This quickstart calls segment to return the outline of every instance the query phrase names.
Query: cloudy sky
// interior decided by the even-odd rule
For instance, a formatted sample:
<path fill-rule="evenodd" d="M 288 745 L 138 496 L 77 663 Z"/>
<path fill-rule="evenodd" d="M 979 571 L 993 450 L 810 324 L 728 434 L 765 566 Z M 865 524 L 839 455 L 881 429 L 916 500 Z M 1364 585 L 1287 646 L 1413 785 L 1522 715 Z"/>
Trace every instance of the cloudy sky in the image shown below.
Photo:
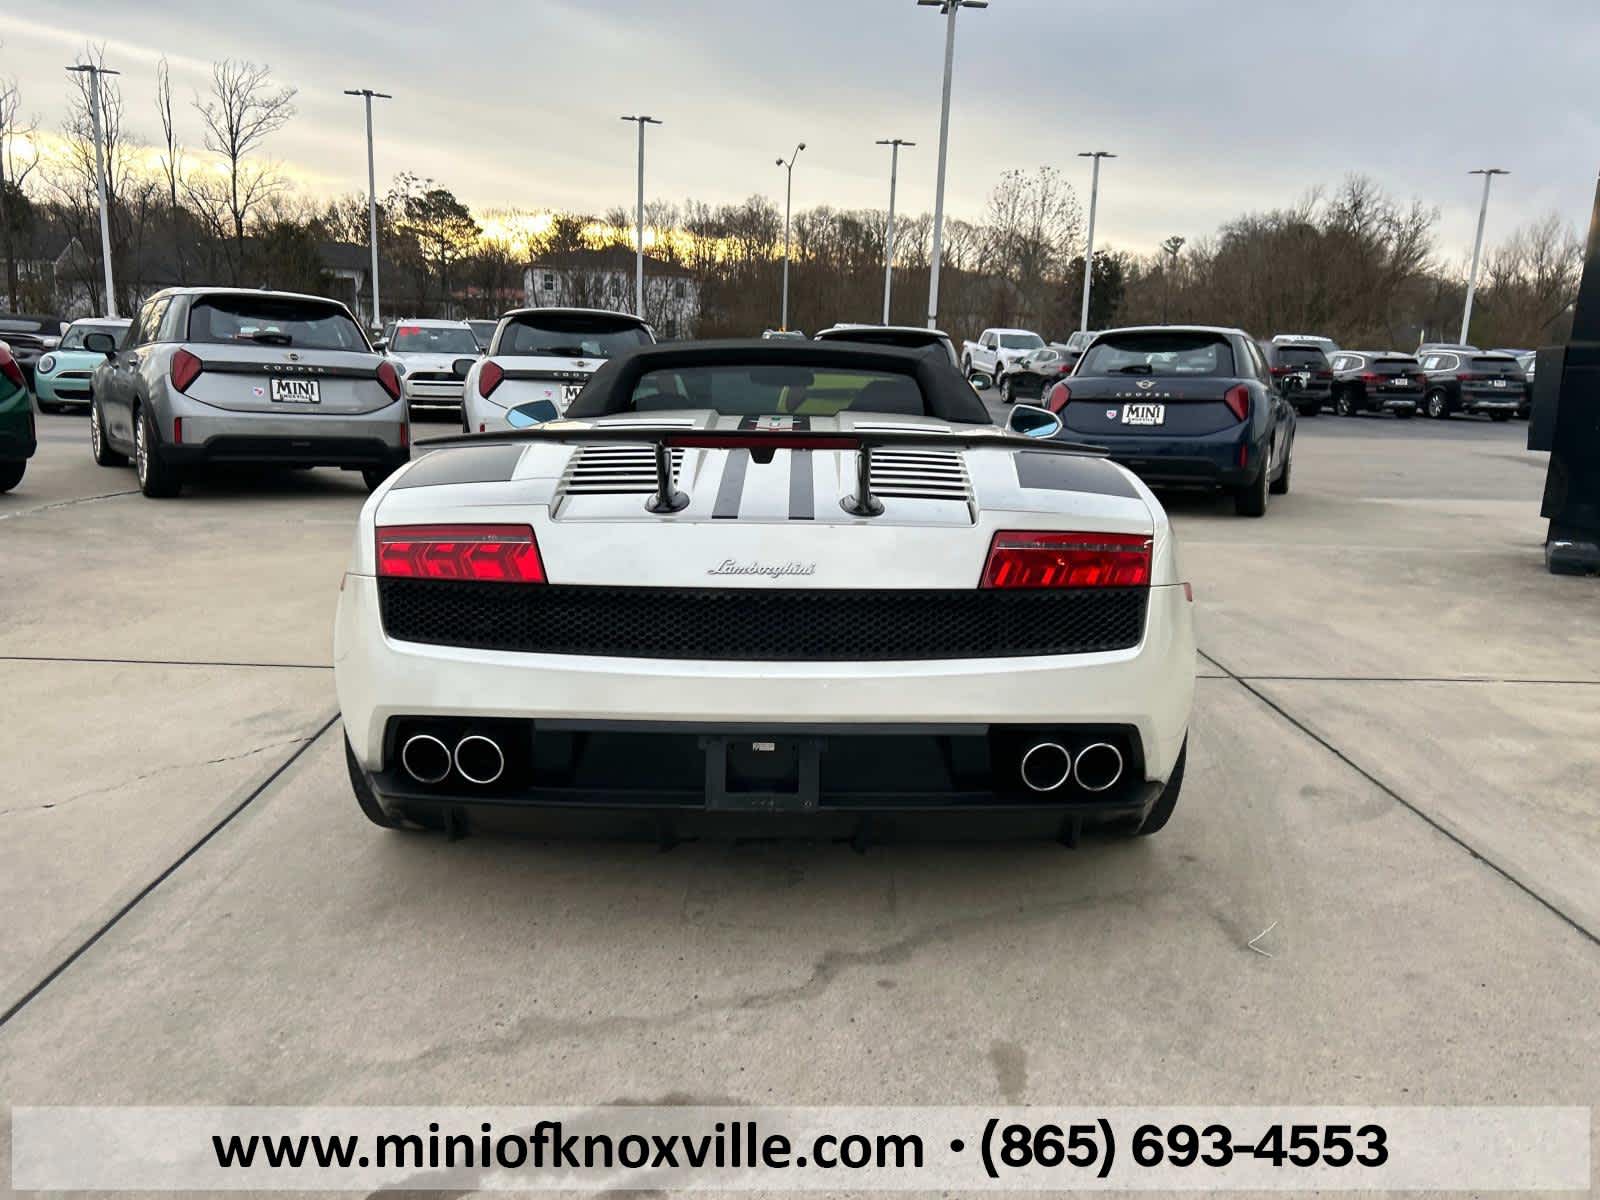
<path fill-rule="evenodd" d="M 386 0 L 382 3 L 278 0 L 265 4 L 130 0 L 34 0 L 0 15 L 0 76 L 17 79 L 25 112 L 56 128 L 64 115 L 69 82 L 62 70 L 91 38 L 122 73 L 129 129 L 151 141 L 160 133 L 152 104 L 156 61 L 167 55 L 180 100 L 204 88 L 211 60 L 232 55 L 270 64 L 275 78 L 300 89 L 297 118 L 271 142 L 270 152 L 308 188 L 329 194 L 365 188 L 360 103 L 340 91 L 364 85 L 396 95 L 378 110 L 379 184 L 402 169 L 439 179 L 475 208 L 604 208 L 633 202 L 634 130 L 618 114 L 645 111 L 667 122 L 651 131 L 648 191 L 653 198 L 734 201 L 758 191 L 782 200 L 782 172 L 773 161 L 803 139 L 808 147 L 795 171 L 795 205 L 884 206 L 889 153 L 873 141 L 897 135 L 920 143 L 902 154 L 901 211 L 932 210 L 944 21 L 912 0 Z M 1147 253 L 1166 235 L 1204 236 L 1238 211 L 1290 204 L 1311 187 L 1365 171 L 1394 193 L 1440 207 L 1442 256 L 1467 255 L 1479 196 L 1473 166 L 1504 166 L 1491 209 L 1489 240 L 1551 210 L 1586 228 L 1600 154 L 1600 4 L 1593 0 L 1091 0 L 998 0 L 960 15 L 950 152 L 949 211 L 976 218 L 1001 171 L 1050 163 L 1067 171 L 1086 201 L 1088 172 L 1077 151 L 1104 148 L 1121 155 L 1103 169 L 1098 242 Z M 198 119 L 185 112 L 183 135 L 198 144 Z"/>

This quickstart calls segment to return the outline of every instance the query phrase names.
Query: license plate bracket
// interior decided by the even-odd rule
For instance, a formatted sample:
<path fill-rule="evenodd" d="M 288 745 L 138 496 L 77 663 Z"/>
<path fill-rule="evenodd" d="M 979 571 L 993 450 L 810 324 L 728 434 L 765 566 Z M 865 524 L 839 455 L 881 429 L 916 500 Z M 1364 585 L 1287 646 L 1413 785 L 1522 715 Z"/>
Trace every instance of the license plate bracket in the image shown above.
<path fill-rule="evenodd" d="M 820 794 L 820 762 L 823 739 L 811 737 L 781 737 L 762 734 L 709 735 L 699 740 L 706 754 L 706 807 L 718 810 L 762 811 L 814 811 L 818 806 Z"/>
<path fill-rule="evenodd" d="M 320 383 L 317 379 L 303 378 L 275 378 L 270 379 L 270 398 L 273 403 L 320 405 Z"/>
<path fill-rule="evenodd" d="M 1164 424 L 1165 405 L 1149 403 L 1130 403 L 1122 405 L 1121 424 L 1136 426 L 1159 426 Z"/>

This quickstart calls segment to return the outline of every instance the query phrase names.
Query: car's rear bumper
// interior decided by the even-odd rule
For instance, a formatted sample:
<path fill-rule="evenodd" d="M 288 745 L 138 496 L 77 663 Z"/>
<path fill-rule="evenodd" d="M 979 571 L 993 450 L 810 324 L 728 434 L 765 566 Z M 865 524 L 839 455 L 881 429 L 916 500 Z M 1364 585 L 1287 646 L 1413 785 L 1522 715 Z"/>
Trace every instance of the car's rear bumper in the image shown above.
<path fill-rule="evenodd" d="M 1423 394 L 1419 391 L 1414 393 L 1376 393 L 1368 392 L 1363 395 L 1360 405 L 1363 411 L 1396 413 L 1403 412 L 1415 412 L 1420 406 Z"/>
<path fill-rule="evenodd" d="M 412 408 L 451 410 L 459 411 L 462 404 L 464 387 L 461 382 L 412 381 L 409 377 L 402 380 L 403 395 Z"/>
<path fill-rule="evenodd" d="M 1125 437 L 1067 433 L 1062 436 L 1076 437 L 1108 448 L 1111 458 L 1153 486 L 1230 488 L 1244 486 L 1257 479 L 1265 459 L 1265 442 L 1259 445 L 1246 440 L 1236 430 L 1220 434 L 1194 437 L 1164 437 L 1160 435 Z"/>
<path fill-rule="evenodd" d="M 1515 393 L 1488 395 L 1462 395 L 1459 404 L 1459 411 L 1471 414 L 1503 412 L 1514 413 L 1526 403 L 1524 397 Z"/>
<path fill-rule="evenodd" d="M 583 728 L 675 724 L 698 735 L 729 728 L 773 731 L 826 727 L 836 738 L 853 729 L 1111 726 L 1128 729 L 1136 742 L 1142 779 L 1157 783 L 1169 777 L 1187 730 L 1194 685 L 1194 648 L 1190 604 L 1181 585 L 1152 588 L 1141 644 L 1124 651 L 978 660 L 820 662 L 686 661 L 486 651 L 394 641 L 383 632 L 375 578 L 351 573 L 344 578 L 335 630 L 335 681 L 348 739 L 361 766 L 375 775 L 394 768 L 386 738 L 399 718 L 486 719 Z"/>
<path fill-rule="evenodd" d="M 345 417 L 328 414 L 222 413 L 214 409 L 196 413 L 196 406 L 186 406 L 181 413 L 181 438 L 175 437 L 172 426 L 163 430 L 162 457 L 177 465 L 211 462 L 253 462 L 351 466 L 392 464 L 408 455 L 409 427 L 400 401 L 372 413 Z"/>

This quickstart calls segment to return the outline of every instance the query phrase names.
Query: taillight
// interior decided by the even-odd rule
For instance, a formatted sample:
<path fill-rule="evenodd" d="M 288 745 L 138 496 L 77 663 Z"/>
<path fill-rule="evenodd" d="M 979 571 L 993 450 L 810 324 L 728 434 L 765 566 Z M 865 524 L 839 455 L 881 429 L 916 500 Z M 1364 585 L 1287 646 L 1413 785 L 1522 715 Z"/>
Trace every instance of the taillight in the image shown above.
<path fill-rule="evenodd" d="M 979 587 L 995 589 L 1033 589 L 1149 586 L 1151 573 L 1152 540 L 1149 536 L 1124 534 L 1028 531 L 1003 531 L 995 533 Z"/>
<path fill-rule="evenodd" d="M 1058 367 L 1057 372 L 1060 375 L 1069 375 L 1072 370 L 1072 364 L 1064 363 Z"/>
<path fill-rule="evenodd" d="M 179 349 L 173 356 L 170 367 L 170 377 L 173 387 L 180 392 L 186 391 L 203 371 L 203 363 L 196 355 L 184 349 Z"/>
<path fill-rule="evenodd" d="M 423 525 L 378 527 L 377 532 L 377 575 L 385 577 L 530 583 L 545 583 L 546 579 L 533 531 L 529 526 L 484 524 L 480 525 Z"/>
<path fill-rule="evenodd" d="M 400 378 L 393 364 L 386 360 L 379 364 L 376 371 L 376 379 L 392 400 L 400 399 L 402 390 Z"/>
<path fill-rule="evenodd" d="M 175 417 L 173 423 L 173 440 L 175 445 L 183 445 L 183 417 Z"/>
<path fill-rule="evenodd" d="M 503 368 L 491 360 L 484 363 L 479 370 L 478 381 L 478 389 L 481 396 L 487 398 L 496 390 L 503 380 L 505 375 Z"/>
<path fill-rule="evenodd" d="M 1427 382 L 1427 375 L 1420 373 L 1411 376 L 1412 380 L 1420 386 L 1425 386 Z"/>
<path fill-rule="evenodd" d="M 1271 375 L 1275 377 L 1286 375 L 1290 373 L 1290 367 L 1279 365 L 1281 366 L 1274 366 L 1269 368 Z"/>
<path fill-rule="evenodd" d="M 1381 381 L 1383 377 L 1376 373 L 1372 372 L 1364 372 L 1357 377 L 1362 383 L 1377 383 Z"/>
<path fill-rule="evenodd" d="M 1249 413 L 1250 401 L 1248 388 L 1241 384 L 1228 389 L 1223 398 L 1224 402 L 1239 421 L 1245 421 Z"/>
<path fill-rule="evenodd" d="M 6 348 L 0 346 L 0 374 L 19 388 L 25 387 L 24 377 L 20 367 Z"/>
<path fill-rule="evenodd" d="M 1457 373 L 1456 378 L 1458 382 L 1473 382 L 1483 380 L 1489 378 L 1488 376 L 1476 373 L 1466 372 Z"/>
<path fill-rule="evenodd" d="M 1070 389 L 1065 383 L 1058 383 L 1051 390 L 1046 400 L 1046 406 L 1051 413 L 1060 414 L 1070 401 Z"/>

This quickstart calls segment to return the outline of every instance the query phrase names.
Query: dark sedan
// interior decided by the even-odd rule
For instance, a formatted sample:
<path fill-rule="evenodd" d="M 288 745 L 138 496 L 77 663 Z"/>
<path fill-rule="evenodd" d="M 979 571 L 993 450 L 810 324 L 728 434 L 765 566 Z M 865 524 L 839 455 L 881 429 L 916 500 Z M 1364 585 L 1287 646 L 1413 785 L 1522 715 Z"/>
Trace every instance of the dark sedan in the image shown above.
<path fill-rule="evenodd" d="M 1398 418 L 1409 419 L 1415 415 L 1422 401 L 1426 381 L 1416 357 L 1394 351 L 1340 351 L 1332 357 L 1334 410 L 1338 415 L 1349 417 L 1369 412 L 1389 412 Z"/>
<path fill-rule="evenodd" d="M 1063 344 L 1054 343 L 1022 356 L 1002 374 L 999 386 L 1002 402 L 1010 404 L 1022 400 L 1036 400 L 1042 396 L 1047 388 L 1062 377 L 1070 374 L 1080 355 Z"/>
<path fill-rule="evenodd" d="M 1497 422 L 1506 421 L 1523 410 L 1529 399 L 1526 375 L 1515 357 L 1508 354 L 1440 350 L 1423 353 L 1420 365 L 1426 377 L 1425 409 L 1430 418 L 1443 419 L 1455 413 L 1485 414 Z"/>
<path fill-rule="evenodd" d="M 1239 515 L 1264 516 L 1269 496 L 1289 491 L 1296 413 L 1274 384 L 1261 346 L 1249 335 L 1237 329 L 1190 326 L 1150 326 L 1101 332 L 1091 343 L 1070 377 L 1049 389 L 1044 403 L 1063 418 L 1063 438 L 1104 445 L 1114 459 L 1153 485 L 1220 488 L 1233 496 Z"/>

